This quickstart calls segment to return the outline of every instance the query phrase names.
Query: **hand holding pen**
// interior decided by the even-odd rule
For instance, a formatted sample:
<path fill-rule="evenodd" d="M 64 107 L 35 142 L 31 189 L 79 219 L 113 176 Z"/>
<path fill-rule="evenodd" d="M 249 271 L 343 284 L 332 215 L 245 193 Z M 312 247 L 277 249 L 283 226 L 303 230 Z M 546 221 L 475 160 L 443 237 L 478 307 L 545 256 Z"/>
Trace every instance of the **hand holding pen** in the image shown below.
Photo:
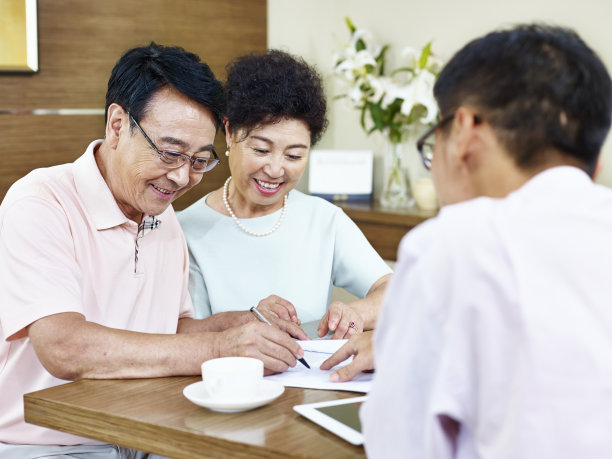
<path fill-rule="evenodd" d="M 268 318 L 275 327 L 287 333 L 292 337 L 298 340 L 310 340 L 310 338 L 300 327 L 300 321 L 297 315 L 297 311 L 291 302 L 277 295 L 271 295 L 261 300 L 256 306 L 257 311 L 263 316 Z"/>
<path fill-rule="evenodd" d="M 254 306 L 250 308 L 250 310 L 257 318 L 257 319 L 266 324 L 272 326 L 272 324 L 259 312 L 255 306 Z M 299 362 L 301 363 L 309 369 L 310 369 L 310 367 L 304 358 L 298 358 Z"/>
<path fill-rule="evenodd" d="M 264 364 L 264 374 L 283 373 L 296 364 L 296 358 L 304 357 L 304 350 L 287 332 L 275 326 L 270 326 L 258 319 L 239 326 L 230 327 L 218 333 L 212 335 L 215 341 L 212 346 L 217 350 L 217 357 L 240 356 L 246 356 L 260 359 Z M 251 312 L 246 312 L 251 315 Z"/>

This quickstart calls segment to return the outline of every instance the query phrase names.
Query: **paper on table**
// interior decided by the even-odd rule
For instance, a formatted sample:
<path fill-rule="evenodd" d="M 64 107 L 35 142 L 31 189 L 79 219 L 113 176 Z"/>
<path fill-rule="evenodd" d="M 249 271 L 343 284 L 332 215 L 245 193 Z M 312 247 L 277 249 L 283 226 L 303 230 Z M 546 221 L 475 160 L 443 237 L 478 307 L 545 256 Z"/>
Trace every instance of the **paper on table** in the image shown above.
<path fill-rule="evenodd" d="M 373 373 L 359 373 L 352 381 L 344 382 L 331 382 L 329 378 L 331 373 L 335 370 L 350 363 L 351 358 L 341 363 L 332 369 L 324 371 L 319 368 L 321 364 L 343 345 L 348 340 L 314 340 L 312 341 L 298 341 L 304 350 L 304 357 L 311 368 L 309 369 L 298 362 L 296 366 L 283 373 L 267 376 L 266 379 L 274 380 L 279 382 L 285 386 L 317 389 L 338 390 L 367 393 L 370 390 Z"/>

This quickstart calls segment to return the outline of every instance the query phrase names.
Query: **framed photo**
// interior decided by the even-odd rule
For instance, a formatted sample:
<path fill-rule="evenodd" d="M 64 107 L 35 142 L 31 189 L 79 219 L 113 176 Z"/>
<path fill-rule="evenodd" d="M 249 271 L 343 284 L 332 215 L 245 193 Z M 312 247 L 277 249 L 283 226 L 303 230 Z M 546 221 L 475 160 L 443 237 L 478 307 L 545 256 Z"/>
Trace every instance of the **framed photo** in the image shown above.
<path fill-rule="evenodd" d="M 309 161 L 309 175 L 308 190 L 310 194 L 332 201 L 368 201 L 372 199 L 373 192 L 372 185 L 373 163 L 373 152 L 369 150 L 311 150 Z"/>
<path fill-rule="evenodd" d="M 37 14 L 37 0 L 0 0 L 0 72 L 20 72 L 32 73 L 38 71 L 38 47 Z"/>

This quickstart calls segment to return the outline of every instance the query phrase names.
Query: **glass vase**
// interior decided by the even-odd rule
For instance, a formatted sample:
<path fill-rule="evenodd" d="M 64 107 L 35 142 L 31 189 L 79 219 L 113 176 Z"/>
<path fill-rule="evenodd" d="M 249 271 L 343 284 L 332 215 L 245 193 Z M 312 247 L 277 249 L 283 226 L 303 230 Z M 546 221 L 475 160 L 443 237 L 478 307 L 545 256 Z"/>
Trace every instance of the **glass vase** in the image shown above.
<path fill-rule="evenodd" d="M 381 203 L 384 207 L 395 208 L 412 206 L 414 202 L 406 155 L 407 142 L 403 141 L 399 142 L 392 142 L 385 136 L 383 189 L 381 199 Z"/>

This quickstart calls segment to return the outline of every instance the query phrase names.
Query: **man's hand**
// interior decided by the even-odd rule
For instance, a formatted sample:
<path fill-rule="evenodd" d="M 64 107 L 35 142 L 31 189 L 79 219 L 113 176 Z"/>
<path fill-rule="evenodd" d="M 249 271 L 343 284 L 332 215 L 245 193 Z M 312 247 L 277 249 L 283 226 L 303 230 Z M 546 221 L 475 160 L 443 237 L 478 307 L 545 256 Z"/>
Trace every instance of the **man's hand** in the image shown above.
<path fill-rule="evenodd" d="M 302 347 L 285 332 L 262 322 L 252 322 L 241 326 L 232 328 L 220 333 L 218 341 L 219 357 L 238 356 L 252 357 L 263 361 L 266 374 L 284 372 L 290 367 L 294 367 L 298 358 L 302 358 L 304 354 Z"/>
<path fill-rule="evenodd" d="M 260 301 L 257 306 L 257 310 L 274 325 L 283 331 L 295 338 L 301 340 L 308 340 L 310 339 L 304 331 L 299 326 L 301 322 L 298 317 L 294 306 L 288 301 L 276 295 L 271 295 Z"/>
<path fill-rule="evenodd" d="M 318 327 L 318 336 L 323 337 L 330 331 L 334 332 L 332 339 L 347 339 L 354 335 L 363 331 L 364 320 L 360 314 L 348 305 L 340 301 L 336 301 L 331 304 L 321 320 Z"/>
<path fill-rule="evenodd" d="M 352 379 L 361 372 L 374 369 L 374 358 L 372 342 L 373 334 L 372 330 L 352 336 L 346 344 L 344 345 L 329 358 L 320 365 L 321 370 L 328 370 L 340 363 L 344 361 L 352 355 L 354 356 L 353 362 L 333 372 L 330 376 L 330 380 L 334 382 L 341 382 L 348 381 Z"/>

